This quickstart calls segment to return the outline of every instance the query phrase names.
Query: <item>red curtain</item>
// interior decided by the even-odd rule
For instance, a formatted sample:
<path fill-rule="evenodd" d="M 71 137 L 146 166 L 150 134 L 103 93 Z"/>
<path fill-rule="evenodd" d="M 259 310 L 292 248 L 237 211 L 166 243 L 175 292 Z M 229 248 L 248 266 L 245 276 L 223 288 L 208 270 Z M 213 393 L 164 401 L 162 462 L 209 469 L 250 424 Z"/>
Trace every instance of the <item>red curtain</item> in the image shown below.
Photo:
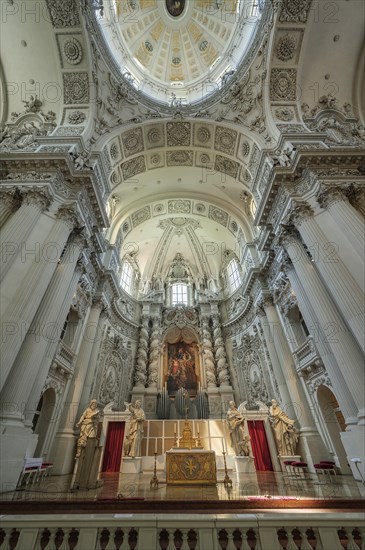
<path fill-rule="evenodd" d="M 248 429 L 251 440 L 252 453 L 254 457 L 255 467 L 257 471 L 273 471 L 273 467 L 272 464 L 263 421 L 248 421 Z"/>
<path fill-rule="evenodd" d="M 125 422 L 109 422 L 104 452 L 103 463 L 102 468 L 102 472 L 119 472 L 122 452 L 122 445 L 124 434 Z"/>

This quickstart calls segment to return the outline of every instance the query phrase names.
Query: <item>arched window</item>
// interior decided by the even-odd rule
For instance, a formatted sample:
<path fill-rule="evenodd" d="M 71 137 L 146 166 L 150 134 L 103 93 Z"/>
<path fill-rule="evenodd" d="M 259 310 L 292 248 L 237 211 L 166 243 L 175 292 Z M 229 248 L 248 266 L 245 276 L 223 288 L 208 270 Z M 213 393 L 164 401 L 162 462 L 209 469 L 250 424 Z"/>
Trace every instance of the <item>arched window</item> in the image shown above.
<path fill-rule="evenodd" d="M 122 271 L 120 280 L 120 284 L 124 290 L 128 293 L 131 293 L 132 289 L 134 272 L 133 268 L 128 261 L 124 260 L 122 267 Z"/>
<path fill-rule="evenodd" d="M 240 285 L 241 281 L 240 273 L 237 261 L 234 257 L 229 263 L 227 267 L 228 282 L 229 282 L 230 289 L 233 293 Z"/>
<path fill-rule="evenodd" d="M 172 306 L 179 305 L 188 305 L 188 287 L 186 284 L 182 283 L 174 283 L 171 287 L 171 298 Z"/>

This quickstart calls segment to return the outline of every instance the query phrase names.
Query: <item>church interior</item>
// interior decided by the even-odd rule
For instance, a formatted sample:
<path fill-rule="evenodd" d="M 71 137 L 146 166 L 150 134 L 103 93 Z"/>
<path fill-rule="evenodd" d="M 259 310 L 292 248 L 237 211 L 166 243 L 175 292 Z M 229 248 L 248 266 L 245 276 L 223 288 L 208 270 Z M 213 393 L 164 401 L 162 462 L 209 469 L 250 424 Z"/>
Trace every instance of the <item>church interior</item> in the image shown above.
<path fill-rule="evenodd" d="M 0 550 L 364 550 L 365 442 L 364 300 L 365 278 L 365 78 L 364 4 L 357 0 L 5 0 L 1 1 L 0 113 L 1 367 L 0 448 Z"/>

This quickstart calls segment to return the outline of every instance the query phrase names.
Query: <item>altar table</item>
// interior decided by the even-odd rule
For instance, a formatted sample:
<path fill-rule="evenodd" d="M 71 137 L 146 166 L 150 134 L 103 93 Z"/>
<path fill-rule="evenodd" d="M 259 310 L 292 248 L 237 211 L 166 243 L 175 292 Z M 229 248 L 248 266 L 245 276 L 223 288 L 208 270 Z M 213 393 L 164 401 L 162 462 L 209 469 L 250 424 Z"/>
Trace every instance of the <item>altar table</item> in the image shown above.
<path fill-rule="evenodd" d="M 215 485 L 217 481 L 215 451 L 208 451 L 201 449 L 192 449 L 192 450 L 176 448 L 166 452 L 166 479 L 167 485 Z"/>

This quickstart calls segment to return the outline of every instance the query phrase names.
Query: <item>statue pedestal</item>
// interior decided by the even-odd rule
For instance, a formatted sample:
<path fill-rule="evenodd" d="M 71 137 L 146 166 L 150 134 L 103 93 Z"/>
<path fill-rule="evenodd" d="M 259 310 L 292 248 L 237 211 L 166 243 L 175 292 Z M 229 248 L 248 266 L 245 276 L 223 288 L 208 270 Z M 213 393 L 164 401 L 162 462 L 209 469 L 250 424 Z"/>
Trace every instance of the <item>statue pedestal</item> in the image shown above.
<path fill-rule="evenodd" d="M 88 438 L 86 445 L 81 451 L 80 458 L 76 458 L 73 476 L 71 484 L 71 491 L 82 489 L 92 489 L 97 488 L 103 484 L 103 481 L 98 478 L 100 459 L 102 448 L 99 444 L 99 440 L 96 438 Z"/>
<path fill-rule="evenodd" d="M 124 475 L 124 473 L 135 474 L 141 473 L 142 469 L 142 459 L 141 457 L 135 458 L 127 457 L 123 457 L 122 460 L 121 471 Z"/>
<path fill-rule="evenodd" d="M 234 458 L 235 462 L 235 466 L 237 478 L 237 482 L 242 481 L 239 477 L 243 474 L 249 474 L 256 473 L 256 471 L 254 461 L 254 457 L 248 456 L 235 456 Z"/>
<path fill-rule="evenodd" d="M 301 455 L 292 455 L 288 456 L 284 455 L 278 455 L 278 456 L 280 463 L 281 468 L 284 473 L 294 473 L 293 468 L 292 470 L 290 466 L 286 466 L 283 461 L 301 461 Z"/>

